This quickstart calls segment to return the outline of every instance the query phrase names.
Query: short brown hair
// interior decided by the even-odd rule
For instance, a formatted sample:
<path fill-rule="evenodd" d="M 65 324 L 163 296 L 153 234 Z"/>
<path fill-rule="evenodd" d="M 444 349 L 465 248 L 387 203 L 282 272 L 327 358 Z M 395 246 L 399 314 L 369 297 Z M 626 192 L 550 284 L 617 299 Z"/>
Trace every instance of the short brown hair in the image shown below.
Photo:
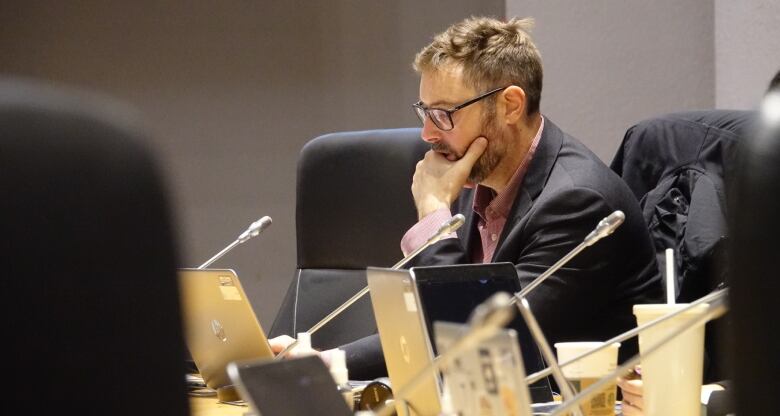
<path fill-rule="evenodd" d="M 514 18 L 506 22 L 486 17 L 471 17 L 449 27 L 446 31 L 435 36 L 433 42 L 425 47 L 416 55 L 413 66 L 416 71 L 420 72 L 439 69 L 444 66 L 454 64 L 462 66 L 465 82 L 470 86 L 478 90 L 486 90 L 511 85 L 517 85 L 525 91 L 527 99 L 527 114 L 538 112 L 541 96 L 543 74 L 541 57 L 529 33 L 533 25 L 533 18 L 522 19 Z"/>

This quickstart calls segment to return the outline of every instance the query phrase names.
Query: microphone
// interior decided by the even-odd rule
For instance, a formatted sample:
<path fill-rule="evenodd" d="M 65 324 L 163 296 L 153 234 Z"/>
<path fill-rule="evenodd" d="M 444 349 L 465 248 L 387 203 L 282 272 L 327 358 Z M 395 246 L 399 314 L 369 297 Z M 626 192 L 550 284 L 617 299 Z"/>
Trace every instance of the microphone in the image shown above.
<path fill-rule="evenodd" d="M 394 270 L 398 269 L 415 257 L 425 249 L 461 227 L 465 221 L 465 217 L 461 214 L 457 214 L 450 219 L 444 222 L 434 234 L 422 245 L 407 255 L 401 260 L 390 268 Z M 307 331 L 311 335 L 325 325 L 369 292 L 368 286 L 366 286 L 326 316 Z M 296 340 L 275 356 L 275 359 L 281 359 L 297 345 L 298 341 Z"/>
<path fill-rule="evenodd" d="M 238 238 L 204 263 L 197 268 L 199 269 L 204 269 L 226 254 L 234 248 L 239 245 L 258 235 L 272 224 L 272 220 L 269 216 L 265 216 L 251 224 L 248 228 L 237 237 Z"/>
<path fill-rule="evenodd" d="M 268 216 L 264 216 L 250 225 L 249 228 L 239 235 L 238 239 L 239 243 L 243 243 L 256 236 L 267 228 L 272 224 L 272 219 Z"/>
<path fill-rule="evenodd" d="M 391 267 L 391 269 L 398 269 L 403 265 L 408 262 L 429 246 L 437 242 L 449 234 L 459 229 L 465 223 L 465 217 L 461 214 L 457 214 L 450 219 L 444 222 L 434 234 L 422 245 L 410 253 L 401 260 Z"/>
<path fill-rule="evenodd" d="M 584 242 L 587 246 L 591 246 L 601 239 L 613 233 L 616 228 L 622 224 L 625 219 L 625 215 L 621 210 L 617 210 L 599 222 L 596 228 L 585 238 Z"/>
<path fill-rule="evenodd" d="M 399 402 L 412 393 L 420 382 L 433 372 L 437 372 L 449 364 L 466 351 L 474 347 L 484 340 L 494 335 L 496 331 L 502 328 L 514 318 L 515 310 L 511 301 L 513 297 L 505 292 L 498 292 L 476 307 L 472 312 L 468 320 L 470 329 L 448 349 L 435 358 L 424 368 L 411 377 L 408 383 L 401 387 L 394 395 L 394 401 Z M 386 403 L 374 412 L 375 416 L 389 416 L 395 412 L 392 404 Z"/>
<path fill-rule="evenodd" d="M 465 221 L 465 217 L 461 214 L 457 214 L 447 221 L 442 224 L 437 232 L 430 238 L 432 239 L 436 238 L 437 239 L 441 238 L 457 230 L 463 225 Z"/>
<path fill-rule="evenodd" d="M 625 214 L 621 211 L 617 210 L 601 220 L 593 231 L 587 235 L 581 243 L 524 288 L 517 292 L 512 302 L 515 303 L 520 299 L 526 296 L 559 269 L 586 248 L 593 245 L 598 241 L 614 232 L 614 230 L 622 224 L 625 218 Z"/>
<path fill-rule="evenodd" d="M 622 211 L 617 210 L 600 221 L 592 232 L 588 234 L 581 243 L 520 291 L 514 294 L 511 303 L 516 305 L 541 353 L 548 364 L 553 377 L 561 390 L 564 400 L 570 400 L 575 396 L 573 390 L 566 380 L 552 350 L 527 301 L 526 296 L 559 269 L 583 250 L 605 237 L 613 233 L 615 229 L 623 223 L 625 216 Z M 580 409 L 574 409 L 573 414 L 581 415 Z"/>

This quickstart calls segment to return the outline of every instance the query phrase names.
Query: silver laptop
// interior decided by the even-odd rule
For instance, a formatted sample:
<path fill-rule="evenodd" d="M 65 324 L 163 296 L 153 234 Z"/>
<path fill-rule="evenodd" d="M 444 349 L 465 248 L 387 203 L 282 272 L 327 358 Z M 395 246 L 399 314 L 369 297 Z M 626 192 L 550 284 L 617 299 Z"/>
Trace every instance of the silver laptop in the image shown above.
<path fill-rule="evenodd" d="M 398 270 L 367 268 L 367 279 L 373 307 L 389 377 L 393 387 L 394 394 L 405 387 L 417 373 L 430 363 L 434 356 L 433 350 L 421 309 L 421 305 L 412 274 L 406 270 Z M 437 415 L 441 412 L 440 399 L 441 388 L 438 373 L 432 372 L 419 382 L 413 393 L 403 403 L 395 397 L 397 415 Z"/>
<path fill-rule="evenodd" d="M 491 264 L 417 267 L 407 270 L 396 270 L 373 268 L 367 269 L 367 279 L 372 303 L 389 376 L 396 394 L 404 386 L 437 355 L 434 343 L 434 321 L 466 323 L 473 309 L 498 291 L 514 293 L 520 290 L 520 283 L 514 266 L 510 263 L 495 263 Z M 415 414 L 419 415 L 438 414 L 440 407 L 441 382 L 438 375 L 432 372 L 422 380 L 405 405 L 396 399 L 396 407 L 399 414 Z M 517 317 L 509 326 L 517 331 L 525 370 L 534 372 L 545 368 L 541 355 L 532 340 L 522 319 Z M 552 402 L 552 393 L 548 380 L 544 379 L 529 387 L 532 402 Z"/>
<path fill-rule="evenodd" d="M 208 387 L 217 391 L 222 401 L 230 401 L 238 399 L 225 367 L 232 361 L 273 357 L 268 341 L 235 272 L 229 269 L 179 269 L 179 278 L 185 327 L 185 339 L 193 359 Z"/>

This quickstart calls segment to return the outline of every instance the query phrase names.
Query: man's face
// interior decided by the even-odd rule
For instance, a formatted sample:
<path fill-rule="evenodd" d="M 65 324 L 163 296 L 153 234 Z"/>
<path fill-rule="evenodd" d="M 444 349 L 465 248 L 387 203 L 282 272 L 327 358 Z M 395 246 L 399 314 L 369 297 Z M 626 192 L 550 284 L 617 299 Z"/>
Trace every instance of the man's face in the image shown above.
<path fill-rule="evenodd" d="M 485 137 L 488 141 L 488 147 L 474 165 L 469 176 L 469 182 L 475 184 L 481 182 L 491 174 L 507 152 L 507 141 L 504 136 L 504 132 L 499 126 L 492 102 L 487 99 L 461 109 L 452 114 L 454 128 L 448 131 L 440 130 L 430 119 L 426 117 L 421 135 L 423 140 L 431 144 L 433 150 L 446 156 L 449 161 L 459 160 L 466 152 L 470 144 L 478 137 Z M 422 73 L 420 84 L 420 99 L 426 108 L 435 108 L 450 109 L 484 92 L 474 90 L 464 84 L 460 68 L 455 66 L 436 71 L 427 71 Z"/>

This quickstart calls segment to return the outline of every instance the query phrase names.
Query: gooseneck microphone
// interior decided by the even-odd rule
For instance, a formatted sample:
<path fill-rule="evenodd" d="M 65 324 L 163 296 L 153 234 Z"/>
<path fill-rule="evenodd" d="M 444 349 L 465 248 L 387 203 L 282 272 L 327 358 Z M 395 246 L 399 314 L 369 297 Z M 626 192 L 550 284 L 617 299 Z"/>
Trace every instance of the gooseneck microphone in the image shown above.
<path fill-rule="evenodd" d="M 587 246 L 590 246 L 601 239 L 613 233 L 615 229 L 621 225 L 625 221 L 625 216 L 623 212 L 619 210 L 617 210 L 600 221 L 595 228 L 585 239 L 583 243 Z"/>
<path fill-rule="evenodd" d="M 269 216 L 265 216 L 251 224 L 248 228 L 237 237 L 237 239 L 230 244 L 204 263 L 197 268 L 199 269 L 204 269 L 226 254 L 234 248 L 239 245 L 258 235 L 272 224 L 272 220 Z"/>
<path fill-rule="evenodd" d="M 526 296 L 559 269 L 586 248 L 594 244 L 603 238 L 613 233 L 615 229 L 623 223 L 625 216 L 622 211 L 617 210 L 600 221 L 592 232 L 588 234 L 582 242 L 554 264 L 542 274 L 535 279 L 528 285 L 519 292 L 516 293 L 512 302 L 514 303 Z"/>
<path fill-rule="evenodd" d="M 475 347 L 485 340 L 494 335 L 496 331 L 508 324 L 515 317 L 515 308 L 511 301 L 512 296 L 505 292 L 498 292 L 476 307 L 472 312 L 468 320 L 469 328 L 464 335 L 457 340 L 452 346 L 435 358 L 431 362 L 418 372 L 403 386 L 394 394 L 394 402 L 403 402 L 427 376 L 444 368 L 465 352 Z M 374 412 L 375 416 L 390 416 L 395 412 L 394 404 L 386 403 Z"/>
<path fill-rule="evenodd" d="M 434 234 L 422 245 L 407 255 L 401 260 L 391 267 L 392 271 L 398 269 L 402 266 L 407 263 L 425 249 L 461 227 L 465 221 L 465 217 L 461 214 L 457 214 L 450 219 L 444 222 Z M 366 286 L 326 316 L 307 331 L 310 335 L 314 333 L 333 319 L 369 292 L 368 286 Z M 281 359 L 297 345 L 297 340 L 295 340 L 279 353 L 275 357 L 275 359 Z"/>
<path fill-rule="evenodd" d="M 574 396 L 574 391 L 563 376 L 562 371 L 558 364 L 554 354 L 525 297 L 559 269 L 583 250 L 605 237 L 613 233 L 615 229 L 623 223 L 625 216 L 622 211 L 617 210 L 600 221 L 592 232 L 587 235 L 581 243 L 520 291 L 514 294 L 511 303 L 516 305 L 525 321 L 532 336 L 549 367 L 549 371 L 559 386 L 564 400 L 572 400 Z M 581 410 L 577 408 L 572 411 L 575 415 L 580 414 Z"/>

